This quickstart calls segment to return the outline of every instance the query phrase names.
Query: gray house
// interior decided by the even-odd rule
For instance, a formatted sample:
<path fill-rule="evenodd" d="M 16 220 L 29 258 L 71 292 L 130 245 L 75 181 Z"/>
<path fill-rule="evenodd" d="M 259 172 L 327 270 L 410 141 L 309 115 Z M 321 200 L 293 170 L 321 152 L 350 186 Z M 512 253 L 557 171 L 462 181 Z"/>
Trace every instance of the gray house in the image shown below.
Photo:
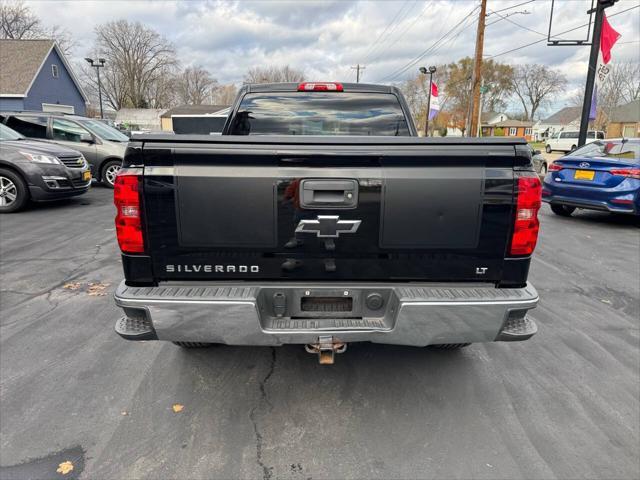
<path fill-rule="evenodd" d="M 25 111 L 52 111 L 85 115 L 87 98 L 65 57 L 53 40 L 4 40 L 0 41 L 0 110 Z"/>

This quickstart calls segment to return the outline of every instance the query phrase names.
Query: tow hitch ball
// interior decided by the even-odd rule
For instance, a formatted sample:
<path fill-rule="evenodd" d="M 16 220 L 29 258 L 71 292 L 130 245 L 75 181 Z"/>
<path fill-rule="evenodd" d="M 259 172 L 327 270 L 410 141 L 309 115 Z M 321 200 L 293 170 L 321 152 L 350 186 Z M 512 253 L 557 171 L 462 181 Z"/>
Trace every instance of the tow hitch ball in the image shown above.
<path fill-rule="evenodd" d="M 347 343 L 339 341 L 330 336 L 320 336 L 317 343 L 314 343 L 305 345 L 305 350 L 309 353 L 313 353 L 318 354 L 319 363 L 325 365 L 330 365 L 334 363 L 334 355 L 345 352 L 347 348 Z"/>

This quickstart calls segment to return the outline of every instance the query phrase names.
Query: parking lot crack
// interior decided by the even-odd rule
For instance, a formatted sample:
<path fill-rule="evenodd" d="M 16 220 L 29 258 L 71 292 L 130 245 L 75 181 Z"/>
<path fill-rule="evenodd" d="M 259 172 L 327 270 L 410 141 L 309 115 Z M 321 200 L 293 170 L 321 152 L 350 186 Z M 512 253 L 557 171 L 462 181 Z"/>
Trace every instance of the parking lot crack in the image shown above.
<path fill-rule="evenodd" d="M 263 456 L 264 439 L 258 424 L 258 417 L 261 411 L 267 412 L 271 410 L 273 406 L 268 397 L 266 386 L 274 372 L 276 359 L 276 349 L 271 346 L 271 358 L 268 370 L 265 376 L 260 383 L 259 388 L 260 392 L 260 396 L 257 403 L 251 410 L 249 416 L 253 426 L 256 444 L 256 461 L 258 465 L 262 470 L 263 474 L 263 480 L 270 480 L 273 475 L 273 467 L 267 466 L 264 461 Z"/>

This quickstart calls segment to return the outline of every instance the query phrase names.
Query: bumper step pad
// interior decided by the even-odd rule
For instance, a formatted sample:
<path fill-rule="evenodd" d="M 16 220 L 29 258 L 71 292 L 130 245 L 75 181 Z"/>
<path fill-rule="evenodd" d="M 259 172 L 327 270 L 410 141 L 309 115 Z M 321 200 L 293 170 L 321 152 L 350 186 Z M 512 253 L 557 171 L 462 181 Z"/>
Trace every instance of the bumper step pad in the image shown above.
<path fill-rule="evenodd" d="M 115 331 L 123 338 L 131 340 L 152 340 L 157 339 L 157 337 L 150 320 L 143 318 L 130 318 L 125 316 L 116 322 Z"/>
<path fill-rule="evenodd" d="M 525 316 L 522 318 L 509 318 L 506 323 L 497 339 L 499 341 L 518 341 L 527 340 L 537 333 L 538 328 L 535 322 Z"/>

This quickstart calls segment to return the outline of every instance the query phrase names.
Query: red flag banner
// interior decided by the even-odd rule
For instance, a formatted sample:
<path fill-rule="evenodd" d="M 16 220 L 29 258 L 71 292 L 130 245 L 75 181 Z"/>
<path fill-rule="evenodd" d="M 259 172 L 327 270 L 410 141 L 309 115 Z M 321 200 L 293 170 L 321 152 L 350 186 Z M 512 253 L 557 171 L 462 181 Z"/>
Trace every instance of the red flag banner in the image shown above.
<path fill-rule="evenodd" d="M 611 50 L 614 45 L 621 36 L 618 32 L 611 27 L 605 14 L 603 12 L 603 20 L 600 43 L 600 48 L 602 55 L 602 59 L 604 64 L 608 64 L 611 58 Z"/>
<path fill-rule="evenodd" d="M 589 120 L 595 120 L 597 112 L 597 94 L 598 90 L 602 85 L 606 79 L 611 69 L 608 65 L 611 59 L 611 50 L 621 36 L 609 23 L 605 14 L 603 11 L 603 21 L 600 42 L 600 49 L 598 57 L 598 61 L 596 71 L 596 79 L 592 96 L 591 108 L 589 115 Z"/>

